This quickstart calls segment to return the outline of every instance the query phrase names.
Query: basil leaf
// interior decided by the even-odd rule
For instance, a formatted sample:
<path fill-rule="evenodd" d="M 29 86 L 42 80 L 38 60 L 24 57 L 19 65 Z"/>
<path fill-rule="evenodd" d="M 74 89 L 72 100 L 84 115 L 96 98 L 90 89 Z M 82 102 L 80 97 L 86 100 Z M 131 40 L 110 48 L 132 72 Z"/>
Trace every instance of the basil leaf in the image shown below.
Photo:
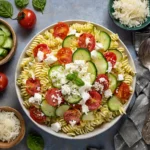
<path fill-rule="evenodd" d="M 7 1 L 4 1 L 0 0 L 0 15 L 1 17 L 10 18 L 13 16 L 13 7 L 11 3 Z"/>
<path fill-rule="evenodd" d="M 29 4 L 29 0 L 15 0 L 15 3 L 17 7 L 22 8 Z"/>
<path fill-rule="evenodd" d="M 74 80 L 74 83 L 79 86 L 83 86 L 85 84 L 83 80 L 78 77 Z"/>
<path fill-rule="evenodd" d="M 35 9 L 41 10 L 43 12 L 44 9 L 46 4 L 46 0 L 32 0 L 32 5 L 33 5 Z"/>

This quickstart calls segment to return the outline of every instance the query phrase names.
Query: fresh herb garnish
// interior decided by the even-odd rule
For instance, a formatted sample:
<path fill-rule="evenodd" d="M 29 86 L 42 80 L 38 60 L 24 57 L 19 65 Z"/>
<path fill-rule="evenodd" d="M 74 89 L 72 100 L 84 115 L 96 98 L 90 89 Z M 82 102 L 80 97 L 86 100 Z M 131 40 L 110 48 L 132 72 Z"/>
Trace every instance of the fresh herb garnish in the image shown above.
<path fill-rule="evenodd" d="M 29 4 L 29 0 L 15 0 L 15 3 L 17 7 L 22 8 L 28 5 Z"/>
<path fill-rule="evenodd" d="M 0 0 L 0 16 L 3 17 L 8 18 L 12 18 L 13 14 L 13 7 L 11 3 L 7 1 L 3 0 Z"/>
<path fill-rule="evenodd" d="M 32 0 L 32 5 L 33 5 L 35 9 L 42 11 L 43 14 L 44 7 L 45 9 L 46 1 L 47 0 Z"/>

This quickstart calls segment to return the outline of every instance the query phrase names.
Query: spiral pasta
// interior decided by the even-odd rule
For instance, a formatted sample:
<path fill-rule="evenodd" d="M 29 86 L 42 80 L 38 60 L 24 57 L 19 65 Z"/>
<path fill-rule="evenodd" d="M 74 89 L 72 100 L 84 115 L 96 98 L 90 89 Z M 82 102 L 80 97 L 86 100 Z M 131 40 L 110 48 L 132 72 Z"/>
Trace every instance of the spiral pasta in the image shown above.
<path fill-rule="evenodd" d="M 119 47 L 119 43 L 116 41 L 111 41 L 110 48 L 108 49 L 117 49 Z"/>
<path fill-rule="evenodd" d="M 111 34 L 110 36 L 112 41 L 116 41 L 120 39 L 119 38 L 118 34 Z"/>

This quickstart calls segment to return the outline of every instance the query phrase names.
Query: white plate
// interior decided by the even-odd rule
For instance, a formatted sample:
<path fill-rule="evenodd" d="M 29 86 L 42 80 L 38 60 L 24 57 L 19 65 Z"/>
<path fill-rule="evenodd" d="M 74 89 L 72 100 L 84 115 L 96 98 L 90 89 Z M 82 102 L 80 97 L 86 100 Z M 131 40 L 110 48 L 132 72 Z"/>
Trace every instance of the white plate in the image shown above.
<path fill-rule="evenodd" d="M 69 139 L 84 139 L 92 137 L 102 133 L 107 130 L 111 127 L 117 122 L 118 122 L 121 117 L 121 116 L 116 117 L 115 119 L 108 123 L 106 123 L 102 125 L 98 128 L 97 128 L 93 131 L 89 133 L 83 135 L 79 135 L 75 137 L 71 137 L 63 133 L 57 133 L 50 129 L 51 128 L 37 123 L 30 117 L 29 112 L 23 105 L 23 99 L 21 97 L 20 90 L 16 83 L 17 77 L 19 76 L 20 72 L 20 64 L 23 57 L 24 59 L 25 53 L 25 52 L 28 48 L 37 35 L 44 33 L 47 30 L 54 27 L 52 26 L 56 25 L 54 24 L 52 25 L 47 27 L 41 31 L 30 40 L 30 41 L 24 49 L 21 55 L 17 65 L 15 77 L 15 84 L 16 90 L 18 97 L 20 103 L 23 109 L 27 115 L 31 120 L 33 122 L 40 128 L 49 133 L 58 137 Z M 129 52 L 127 48 L 120 39 L 119 41 L 121 46 L 125 49 L 126 53 L 128 56 L 130 65 L 131 65 L 135 72 L 136 72 L 135 66 L 132 57 Z M 114 32 L 112 32 L 106 28 L 100 25 L 96 24 L 92 22 L 91 23 L 93 24 L 98 28 L 110 34 L 112 33 Z M 78 23 L 82 24 L 87 22 L 88 21 L 78 20 L 69 21 L 71 20 L 67 21 L 62 21 L 65 22 L 68 24 Z M 125 110 L 127 109 L 131 101 L 133 94 L 130 97 L 129 101 L 125 105 Z M 136 77 L 134 77 L 133 83 L 132 85 L 133 89 L 133 93 L 134 93 L 136 80 Z"/>

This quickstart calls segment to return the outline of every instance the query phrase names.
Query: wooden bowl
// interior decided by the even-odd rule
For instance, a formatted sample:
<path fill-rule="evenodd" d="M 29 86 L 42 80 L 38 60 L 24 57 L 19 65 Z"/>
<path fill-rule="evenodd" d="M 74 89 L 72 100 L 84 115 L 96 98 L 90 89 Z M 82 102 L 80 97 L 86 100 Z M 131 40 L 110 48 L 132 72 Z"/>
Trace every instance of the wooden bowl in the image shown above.
<path fill-rule="evenodd" d="M 0 61 L 0 65 L 2 65 L 9 61 L 12 57 L 14 54 L 16 50 L 17 41 L 16 36 L 16 35 L 13 29 L 7 22 L 0 18 L 0 23 L 4 24 L 7 28 L 8 26 L 8 28 L 10 31 L 12 35 L 13 43 L 12 49 L 11 49 L 6 57 L 1 60 Z"/>
<path fill-rule="evenodd" d="M 16 116 L 20 121 L 21 128 L 20 131 L 19 135 L 12 141 L 8 143 L 9 142 L 4 142 L 0 141 L 0 148 L 6 148 L 4 149 L 9 148 L 10 148 L 18 144 L 23 138 L 25 134 L 25 125 L 24 120 L 21 114 L 16 110 L 10 107 L 4 106 L 5 107 L 0 107 L 0 111 L 13 112 L 14 112 Z"/>

